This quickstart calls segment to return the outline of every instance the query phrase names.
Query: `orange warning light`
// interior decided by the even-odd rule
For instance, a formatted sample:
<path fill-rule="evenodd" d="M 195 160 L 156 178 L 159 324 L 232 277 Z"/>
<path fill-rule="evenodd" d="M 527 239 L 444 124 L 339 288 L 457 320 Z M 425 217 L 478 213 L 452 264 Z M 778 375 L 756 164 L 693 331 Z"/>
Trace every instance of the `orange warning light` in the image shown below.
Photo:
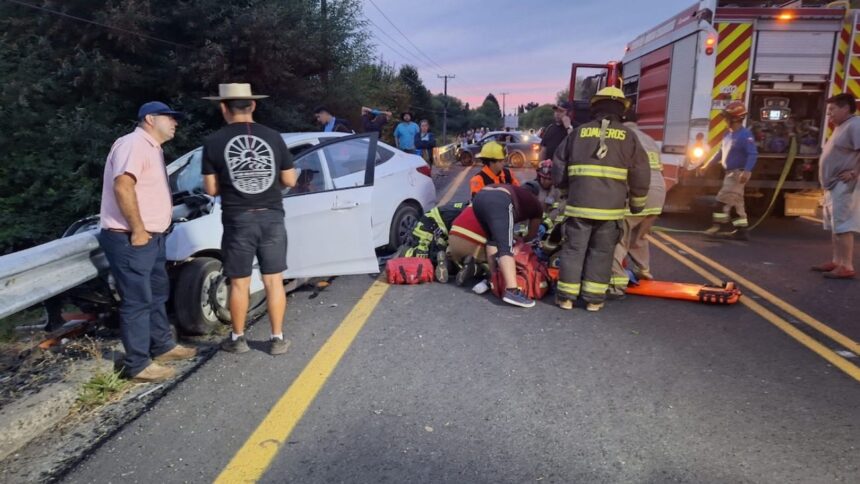
<path fill-rule="evenodd" d="M 779 14 L 777 18 L 780 20 L 788 21 L 794 19 L 794 15 L 792 13 L 788 12 L 784 12 Z"/>
<path fill-rule="evenodd" d="M 709 56 L 713 54 L 714 50 L 714 47 L 716 43 L 716 37 L 713 35 L 708 35 L 705 41 L 705 54 Z"/>

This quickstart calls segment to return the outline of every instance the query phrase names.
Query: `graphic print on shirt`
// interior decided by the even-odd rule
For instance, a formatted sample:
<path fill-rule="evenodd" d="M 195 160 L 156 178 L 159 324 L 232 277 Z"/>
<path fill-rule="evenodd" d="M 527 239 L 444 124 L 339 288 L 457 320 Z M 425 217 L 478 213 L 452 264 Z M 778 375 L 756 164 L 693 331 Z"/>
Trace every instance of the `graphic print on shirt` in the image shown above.
<path fill-rule="evenodd" d="M 233 186 L 241 193 L 250 194 L 259 194 L 270 188 L 275 181 L 276 169 L 273 149 L 267 142 L 260 138 L 249 134 L 244 134 L 232 138 L 227 144 L 224 151 L 224 156 Z"/>

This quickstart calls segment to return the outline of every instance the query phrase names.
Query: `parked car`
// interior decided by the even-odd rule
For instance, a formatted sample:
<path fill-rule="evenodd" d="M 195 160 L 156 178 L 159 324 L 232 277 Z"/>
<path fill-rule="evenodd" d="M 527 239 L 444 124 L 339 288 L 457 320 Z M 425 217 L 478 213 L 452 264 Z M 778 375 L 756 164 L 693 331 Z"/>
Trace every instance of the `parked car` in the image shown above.
<path fill-rule="evenodd" d="M 505 148 L 508 164 L 513 167 L 518 168 L 525 166 L 527 162 L 535 169 L 540 162 L 539 157 L 541 139 L 536 135 L 518 131 L 493 131 L 487 133 L 476 143 L 458 147 L 456 155 L 462 165 L 469 166 L 474 163 L 478 154 L 485 143 L 492 141 L 500 142 Z"/>
<path fill-rule="evenodd" d="M 287 270 L 283 274 L 293 289 L 302 281 L 315 277 L 371 273 L 379 271 L 375 249 L 382 247 L 396 248 L 409 240 L 412 227 L 420 215 L 435 206 L 436 196 L 428 165 L 418 156 L 405 153 L 377 140 L 377 134 L 348 135 L 341 133 L 291 133 L 282 135 L 290 151 L 294 153 L 298 179 L 297 187 L 285 189 L 283 201 L 288 238 Z M 201 169 L 202 148 L 198 148 L 180 157 L 168 165 L 167 170 L 174 199 L 173 222 L 166 240 L 168 268 L 173 284 L 172 300 L 178 327 L 187 334 L 205 334 L 219 324 L 229 322 L 227 303 L 227 282 L 221 273 L 220 241 L 222 233 L 220 200 L 203 193 Z M 251 287 L 253 311 L 265 311 L 263 286 L 256 265 Z M 67 234 L 95 228 L 99 217 L 92 217 L 71 227 Z"/>

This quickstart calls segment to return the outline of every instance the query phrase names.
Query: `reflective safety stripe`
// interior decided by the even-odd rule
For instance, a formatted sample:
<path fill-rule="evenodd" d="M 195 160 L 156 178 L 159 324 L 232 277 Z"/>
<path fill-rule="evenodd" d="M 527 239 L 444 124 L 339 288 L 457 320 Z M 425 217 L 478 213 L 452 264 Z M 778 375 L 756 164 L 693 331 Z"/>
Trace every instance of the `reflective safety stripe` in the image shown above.
<path fill-rule="evenodd" d="M 567 283 L 560 281 L 557 284 L 557 288 L 559 292 L 569 295 L 578 296 L 580 292 L 581 285 L 578 283 Z"/>
<path fill-rule="evenodd" d="M 747 227 L 748 225 L 748 219 L 746 218 L 739 218 L 732 221 L 732 225 L 736 227 Z"/>
<path fill-rule="evenodd" d="M 635 214 L 627 210 L 625 214 L 626 217 L 641 217 L 655 215 L 660 215 L 662 212 L 662 208 L 656 207 L 652 208 L 646 208 L 641 211 Z"/>
<path fill-rule="evenodd" d="M 474 232 L 462 227 L 454 225 L 451 230 L 451 233 L 454 234 L 458 233 L 476 241 L 482 244 L 486 244 L 487 238 Z"/>
<path fill-rule="evenodd" d="M 727 222 L 729 219 L 729 215 L 722 212 L 714 212 L 713 215 L 713 220 L 719 222 Z"/>
<path fill-rule="evenodd" d="M 651 151 L 647 152 L 650 166 L 652 170 L 662 171 L 662 162 L 661 164 L 659 153 Z"/>
<path fill-rule="evenodd" d="M 579 207 L 568 205 L 565 208 L 565 215 L 569 217 L 574 217 L 591 219 L 596 220 L 618 220 L 623 218 L 625 213 L 626 209 L 602 209 Z"/>
<path fill-rule="evenodd" d="M 444 234 L 448 235 L 448 229 L 445 224 L 443 218 L 442 220 L 441 214 L 438 208 L 435 208 L 429 212 L 429 216 L 435 221 Z"/>
<path fill-rule="evenodd" d="M 610 285 L 617 286 L 622 286 L 626 287 L 629 283 L 629 279 L 626 275 L 624 276 L 612 276 L 610 281 Z"/>
<path fill-rule="evenodd" d="M 568 167 L 568 176 L 584 176 L 601 177 L 624 181 L 627 179 L 627 169 L 600 165 L 572 165 Z"/>
<path fill-rule="evenodd" d="M 638 197 L 631 197 L 630 201 L 630 205 L 634 207 L 643 207 L 646 205 L 647 199 L 647 194 L 646 196 Z"/>
<path fill-rule="evenodd" d="M 582 284 L 582 288 L 583 292 L 594 294 L 604 294 L 609 288 L 609 284 L 602 283 L 598 283 L 590 281 L 585 280 Z"/>

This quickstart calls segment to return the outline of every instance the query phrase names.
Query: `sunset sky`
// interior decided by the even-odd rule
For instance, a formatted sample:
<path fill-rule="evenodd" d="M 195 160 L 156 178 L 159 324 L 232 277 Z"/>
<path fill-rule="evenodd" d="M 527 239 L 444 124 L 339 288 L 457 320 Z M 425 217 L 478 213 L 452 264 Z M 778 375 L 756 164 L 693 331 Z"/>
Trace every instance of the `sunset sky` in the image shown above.
<path fill-rule="evenodd" d="M 627 42 L 695 3 L 691 0 L 546 0 L 542 1 L 476 0 L 363 0 L 364 14 L 371 22 L 372 41 L 384 60 L 397 66 L 407 63 L 417 66 L 424 84 L 434 93 L 442 92 L 443 82 L 437 74 L 453 74 L 457 77 L 449 81 L 448 93 L 474 105 L 481 103 L 486 95 L 492 91 L 502 101 L 501 92 L 508 92 L 506 106 L 509 113 L 519 104 L 552 102 L 557 92 L 568 84 L 571 62 L 603 62 L 621 59 Z M 386 19 L 380 10 L 406 35 L 407 40 Z M 429 57 L 424 57 L 412 44 Z"/>

